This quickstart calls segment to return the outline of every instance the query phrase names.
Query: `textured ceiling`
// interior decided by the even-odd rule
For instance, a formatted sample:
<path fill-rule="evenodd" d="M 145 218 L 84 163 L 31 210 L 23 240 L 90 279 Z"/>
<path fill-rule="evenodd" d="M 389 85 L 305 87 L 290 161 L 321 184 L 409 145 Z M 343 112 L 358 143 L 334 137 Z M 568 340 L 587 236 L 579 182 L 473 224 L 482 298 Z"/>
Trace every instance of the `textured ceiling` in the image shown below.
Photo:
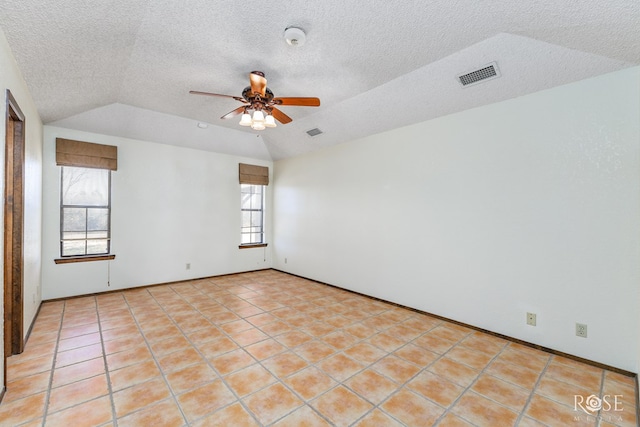
<path fill-rule="evenodd" d="M 440 0 L 379 0 L 375 1 L 331 0 L 276 0 L 260 3 L 202 0 L 104 0 L 0 0 L 0 28 L 4 31 L 44 122 L 53 125 L 264 159 L 277 160 L 382 131 L 640 64 L 640 2 L 636 0 L 532 0 L 528 2 Z M 189 89 L 240 96 L 251 70 L 265 71 L 269 86 L 276 96 L 319 96 L 321 107 L 281 107 L 295 121 L 259 132 L 237 126 L 238 119 L 222 120 L 218 118 L 241 104 L 232 99 L 188 95 Z M 455 77 L 496 60 L 502 77 L 462 89 Z M 306 45 L 297 48 L 287 45 L 282 34 L 288 26 L 301 26 L 307 33 Z M 318 127 L 325 133 L 312 139 L 305 131 Z M 207 129 L 196 128 L 197 121 L 211 124 Z"/>

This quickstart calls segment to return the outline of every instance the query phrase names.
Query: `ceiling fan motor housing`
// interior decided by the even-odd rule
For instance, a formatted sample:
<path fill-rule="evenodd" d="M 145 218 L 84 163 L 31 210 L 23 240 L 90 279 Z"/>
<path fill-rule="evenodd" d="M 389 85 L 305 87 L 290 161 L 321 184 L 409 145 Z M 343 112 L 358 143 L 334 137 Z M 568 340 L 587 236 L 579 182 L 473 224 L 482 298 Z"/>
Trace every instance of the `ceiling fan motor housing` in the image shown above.
<path fill-rule="evenodd" d="M 251 86 L 247 86 L 243 91 L 242 93 L 242 97 L 249 102 L 253 102 L 255 98 L 255 94 L 254 94 L 252 89 Z M 274 97 L 273 93 L 269 88 L 265 88 L 265 96 L 260 98 L 266 102 L 270 102 Z"/>

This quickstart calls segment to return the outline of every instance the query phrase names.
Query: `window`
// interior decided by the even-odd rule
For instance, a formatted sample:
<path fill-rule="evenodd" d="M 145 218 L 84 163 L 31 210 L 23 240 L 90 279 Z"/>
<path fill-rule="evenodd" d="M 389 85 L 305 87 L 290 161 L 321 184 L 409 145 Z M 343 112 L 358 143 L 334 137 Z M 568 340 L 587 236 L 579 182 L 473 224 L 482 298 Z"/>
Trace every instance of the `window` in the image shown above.
<path fill-rule="evenodd" d="M 266 247 L 264 228 L 264 215 L 265 195 L 266 187 L 269 183 L 269 167 L 239 163 L 239 181 L 241 189 L 241 241 L 240 248 L 246 248 L 259 246 Z"/>
<path fill-rule="evenodd" d="M 63 166 L 61 174 L 61 232 L 60 249 L 62 257 L 73 257 L 95 255 L 104 255 L 110 253 L 110 192 L 111 170 L 103 169 Z"/>
<path fill-rule="evenodd" d="M 111 214 L 111 171 L 117 171 L 118 167 L 117 146 L 106 145 L 60 138 L 56 138 L 56 164 L 61 167 L 60 218 L 60 253 L 62 258 L 54 260 L 56 264 L 64 263 L 115 259 L 115 255 L 111 254 L 110 226 Z"/>
<path fill-rule="evenodd" d="M 241 230 L 241 245 L 248 245 L 261 244 L 265 243 L 264 238 L 264 185 L 246 184 L 241 184 L 241 213 L 242 217 Z"/>

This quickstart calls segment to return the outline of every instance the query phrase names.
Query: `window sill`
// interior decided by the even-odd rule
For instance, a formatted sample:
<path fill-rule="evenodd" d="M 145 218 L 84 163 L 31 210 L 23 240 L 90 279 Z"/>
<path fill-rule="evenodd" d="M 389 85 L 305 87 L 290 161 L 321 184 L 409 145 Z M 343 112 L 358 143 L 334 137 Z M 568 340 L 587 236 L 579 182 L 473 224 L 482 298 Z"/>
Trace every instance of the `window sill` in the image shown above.
<path fill-rule="evenodd" d="M 269 246 L 268 245 L 267 243 L 261 243 L 259 244 L 243 244 L 239 245 L 239 249 L 256 248 Z"/>
<path fill-rule="evenodd" d="M 111 254 L 112 255 L 100 255 L 69 257 L 61 258 L 53 260 L 57 264 L 62 264 L 82 262 L 98 261 L 111 260 L 115 259 L 115 255 Z"/>

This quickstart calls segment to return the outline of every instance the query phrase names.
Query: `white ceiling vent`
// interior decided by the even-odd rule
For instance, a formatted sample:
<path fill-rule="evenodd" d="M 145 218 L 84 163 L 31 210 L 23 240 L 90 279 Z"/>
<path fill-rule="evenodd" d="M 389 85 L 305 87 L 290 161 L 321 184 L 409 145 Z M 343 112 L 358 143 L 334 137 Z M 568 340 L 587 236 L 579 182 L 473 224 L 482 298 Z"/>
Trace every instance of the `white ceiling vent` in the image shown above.
<path fill-rule="evenodd" d="M 458 75 L 458 79 L 461 85 L 464 87 L 476 84 L 482 82 L 500 77 L 500 72 L 495 61 L 480 68 L 464 74 Z"/>
<path fill-rule="evenodd" d="M 310 137 L 314 137 L 319 135 L 323 133 L 319 128 L 315 128 L 307 131 L 306 132 Z"/>

